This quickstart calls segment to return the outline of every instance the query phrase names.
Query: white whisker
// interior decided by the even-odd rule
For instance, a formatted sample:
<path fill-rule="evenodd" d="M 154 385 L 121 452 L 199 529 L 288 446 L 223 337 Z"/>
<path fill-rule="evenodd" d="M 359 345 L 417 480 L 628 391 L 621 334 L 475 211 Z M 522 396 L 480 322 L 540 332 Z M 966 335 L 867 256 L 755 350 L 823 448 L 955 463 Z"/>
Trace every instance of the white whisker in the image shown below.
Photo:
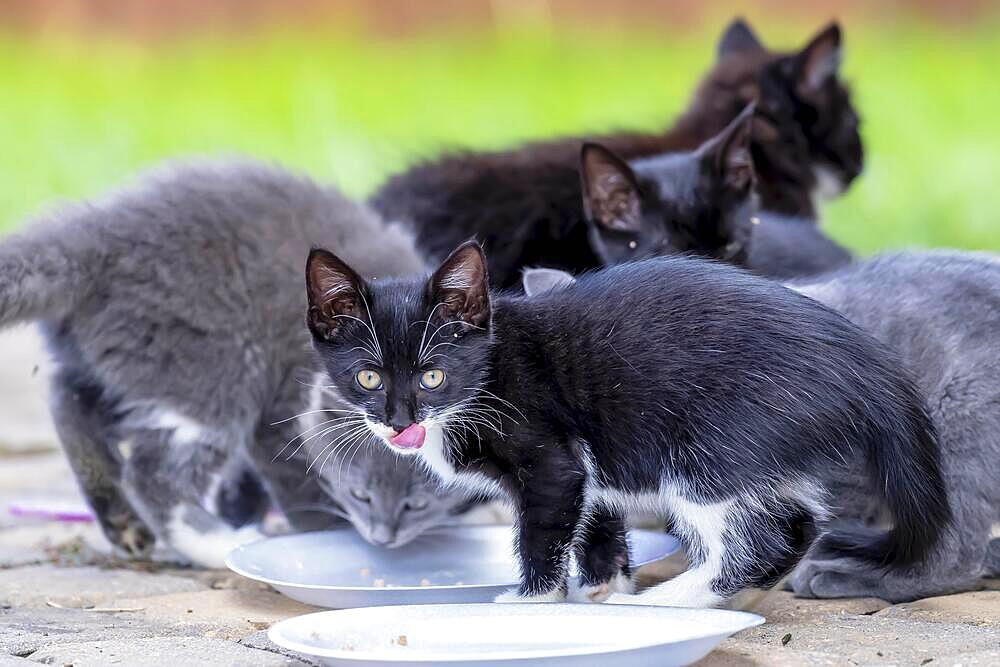
<path fill-rule="evenodd" d="M 336 432 L 337 430 L 351 428 L 349 427 L 357 428 L 360 420 L 334 425 L 318 433 L 316 433 L 301 441 L 292 453 L 287 456 L 286 461 L 290 460 L 295 457 L 305 444 L 316 437 L 322 437 L 328 434 Z"/>
<path fill-rule="evenodd" d="M 362 414 L 357 410 L 335 409 L 314 409 L 297 414 L 291 417 L 287 418 L 271 423 L 270 426 L 276 426 L 306 416 L 323 412 L 336 412 L 358 414 Z"/>

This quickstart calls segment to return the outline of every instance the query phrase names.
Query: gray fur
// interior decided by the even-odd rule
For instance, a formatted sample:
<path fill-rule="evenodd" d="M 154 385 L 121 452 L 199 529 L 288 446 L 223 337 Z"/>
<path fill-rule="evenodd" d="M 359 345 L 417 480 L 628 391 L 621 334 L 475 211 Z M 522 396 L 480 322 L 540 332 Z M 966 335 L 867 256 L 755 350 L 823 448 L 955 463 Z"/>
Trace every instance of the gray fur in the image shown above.
<path fill-rule="evenodd" d="M 402 546 L 438 527 L 459 522 L 459 516 L 474 503 L 456 489 L 446 489 L 414 461 L 400 457 L 383 447 L 369 443 L 349 458 L 350 464 L 331 464 L 326 472 L 320 475 L 320 484 L 341 508 L 343 517 L 349 520 L 363 537 L 371 544 L 393 548 Z"/>
<path fill-rule="evenodd" d="M 547 268 L 526 268 L 523 272 L 522 281 L 524 290 L 526 295 L 531 296 L 539 294 L 546 291 L 559 289 L 576 281 L 571 275 L 563 271 Z"/>
<path fill-rule="evenodd" d="M 990 254 L 949 251 L 892 253 L 852 265 L 831 274 L 788 285 L 835 309 L 898 351 L 925 395 L 939 434 L 943 470 L 954 520 L 927 559 L 906 570 L 875 569 L 851 559 L 824 560 L 819 556 L 803 562 L 791 576 L 787 585 L 800 596 L 821 598 L 871 596 L 895 602 L 977 588 L 982 577 L 1000 574 L 1000 541 L 990 542 L 992 524 L 1000 520 L 1000 326 L 1000 258 Z M 860 482 L 865 475 L 852 473 L 834 487 L 831 499 L 841 520 L 880 523 L 884 515 L 877 493 Z M 529 295 L 564 285 L 573 278 L 563 272 L 551 271 L 524 282 Z"/>
<path fill-rule="evenodd" d="M 330 518 L 317 513 L 296 515 L 296 507 L 330 502 L 314 477 L 304 475 L 307 462 L 301 455 L 287 462 L 277 452 L 300 431 L 296 420 L 277 423 L 306 408 L 313 361 L 303 317 L 306 307 L 303 288 L 305 259 L 312 246 L 333 247 L 370 277 L 417 273 L 425 268 L 407 235 L 336 192 L 276 168 L 235 160 L 174 164 L 158 170 L 104 199 L 59 210 L 0 243 L 0 327 L 24 320 L 40 320 L 57 363 L 51 407 L 64 447 L 82 488 L 112 542 L 136 555 L 146 555 L 155 539 L 171 545 L 189 559 L 204 565 L 219 565 L 226 545 L 246 539 L 219 518 L 216 498 L 234 476 L 251 467 L 297 528 L 320 528 Z M 179 544 L 187 528 L 207 538 Z"/>
<path fill-rule="evenodd" d="M 486 498 L 470 498 L 459 489 L 444 487 L 415 461 L 399 457 L 367 438 L 368 428 L 362 417 L 344 416 L 343 411 L 330 412 L 325 406 L 346 406 L 334 386 L 320 384 L 325 375 L 317 374 L 311 386 L 309 410 L 300 416 L 301 436 L 290 445 L 301 452 L 315 472 L 320 487 L 332 501 L 315 506 L 293 509 L 316 510 L 320 515 L 333 516 L 348 520 L 365 540 L 374 545 L 394 548 L 402 546 L 438 527 L 459 522 L 459 516 Z"/>
<path fill-rule="evenodd" d="M 915 567 L 902 571 L 873 570 L 850 559 L 804 561 L 790 578 L 790 587 L 799 595 L 813 597 L 875 596 L 895 602 L 977 588 L 980 578 L 991 573 L 989 546 L 992 524 L 1000 519 L 1000 346 L 1000 258 L 988 254 L 936 251 L 884 255 L 824 277 L 791 285 L 796 289 L 836 309 L 899 352 L 925 394 L 939 436 L 943 469 L 954 520 L 928 558 Z M 881 507 L 872 507 L 871 492 L 848 479 L 836 494 L 844 519 L 879 520 Z"/>

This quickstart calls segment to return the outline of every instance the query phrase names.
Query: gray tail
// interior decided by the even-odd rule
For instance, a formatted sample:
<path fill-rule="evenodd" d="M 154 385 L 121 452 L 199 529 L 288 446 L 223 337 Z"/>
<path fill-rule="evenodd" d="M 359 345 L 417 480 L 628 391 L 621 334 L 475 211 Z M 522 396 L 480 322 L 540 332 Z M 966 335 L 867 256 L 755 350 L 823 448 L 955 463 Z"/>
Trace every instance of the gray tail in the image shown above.
<path fill-rule="evenodd" d="M 99 260 L 89 239 L 84 239 L 77 233 L 70 237 L 82 242 L 76 247 L 69 247 L 60 233 L 59 225 L 43 224 L 33 225 L 24 232 L 0 239 L 0 328 L 19 322 L 43 319 L 55 319 L 69 312 L 86 294 L 92 285 L 95 268 Z"/>
<path fill-rule="evenodd" d="M 909 424 L 888 430 L 882 439 L 873 438 L 871 460 L 888 506 L 894 518 L 894 527 L 888 531 L 859 526 L 832 529 L 820 538 L 819 551 L 828 555 L 853 557 L 881 566 L 904 566 L 922 559 L 936 542 L 951 520 L 948 496 L 940 467 L 938 442 L 933 424 L 925 411 L 915 409 L 910 412 Z"/>

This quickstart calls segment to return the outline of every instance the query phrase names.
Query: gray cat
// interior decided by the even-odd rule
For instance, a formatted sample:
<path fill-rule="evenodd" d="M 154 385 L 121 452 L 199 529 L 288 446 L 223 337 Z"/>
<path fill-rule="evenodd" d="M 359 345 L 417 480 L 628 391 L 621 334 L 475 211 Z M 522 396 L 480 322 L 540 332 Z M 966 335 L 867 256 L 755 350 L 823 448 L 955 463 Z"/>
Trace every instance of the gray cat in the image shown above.
<path fill-rule="evenodd" d="M 984 576 L 997 574 L 997 543 L 990 547 L 991 525 L 1000 519 L 1000 344 L 1000 258 L 988 254 L 938 251 L 891 254 L 860 262 L 827 275 L 788 285 L 839 311 L 899 352 L 925 395 L 939 434 L 943 470 L 954 519 L 926 560 L 905 570 L 877 569 L 851 559 L 825 559 L 817 553 L 799 566 L 788 581 L 790 588 L 803 597 L 839 597 L 872 596 L 896 602 L 970 589 Z M 860 484 L 861 474 L 833 482 L 831 493 L 837 516 L 852 523 L 879 523 L 883 508 L 872 502 L 879 495 Z M 561 287 L 573 278 L 562 272 L 549 270 L 527 270 L 524 276 L 525 291 L 530 294 Z"/>
<path fill-rule="evenodd" d="M 821 553 L 802 563 L 789 580 L 790 588 L 803 597 L 840 597 L 873 596 L 896 602 L 976 588 L 981 577 L 995 573 L 995 557 L 989 556 L 992 523 L 1000 520 L 1000 346 L 1000 258 L 988 254 L 936 251 L 895 254 L 878 257 L 826 276 L 789 286 L 834 308 L 900 352 L 925 395 L 938 432 L 953 521 L 927 559 L 909 570 L 875 570 L 850 559 L 825 560 Z M 845 518 L 879 522 L 882 508 L 871 506 L 872 494 L 853 479 L 833 491 Z"/>
<path fill-rule="evenodd" d="M 219 566 L 230 549 L 259 535 L 253 525 L 237 530 L 231 524 L 249 523 L 263 511 L 269 495 L 300 530 L 329 526 L 329 513 L 312 511 L 331 502 L 301 451 L 289 462 L 277 453 L 302 430 L 298 419 L 285 420 L 307 408 L 314 363 L 305 326 L 304 263 L 311 246 L 334 247 L 371 278 L 423 270 L 424 266 L 408 235 L 336 192 L 278 169 L 246 161 L 206 161 L 166 166 L 106 198 L 62 209 L 0 243 L 0 327 L 21 321 L 39 320 L 55 360 L 50 406 L 59 435 L 82 490 L 111 542 L 134 556 L 146 556 L 158 540 L 198 565 Z M 339 405 L 324 406 L 348 425 L 352 416 Z"/>
<path fill-rule="evenodd" d="M 467 512 L 487 498 L 469 496 L 457 489 L 444 487 L 414 461 L 396 455 L 374 441 L 367 428 L 360 432 L 352 432 L 348 426 L 340 426 L 343 419 L 322 409 L 324 405 L 343 405 L 334 388 L 319 384 L 323 376 L 318 376 L 312 386 L 310 409 L 300 419 L 303 435 L 296 444 L 304 442 L 302 450 L 308 452 L 308 460 L 316 462 L 319 485 L 335 503 L 322 503 L 315 509 L 349 521 L 364 539 L 373 545 L 394 548 L 402 546 L 437 528 L 467 521 Z M 330 420 L 339 420 L 331 426 Z"/>

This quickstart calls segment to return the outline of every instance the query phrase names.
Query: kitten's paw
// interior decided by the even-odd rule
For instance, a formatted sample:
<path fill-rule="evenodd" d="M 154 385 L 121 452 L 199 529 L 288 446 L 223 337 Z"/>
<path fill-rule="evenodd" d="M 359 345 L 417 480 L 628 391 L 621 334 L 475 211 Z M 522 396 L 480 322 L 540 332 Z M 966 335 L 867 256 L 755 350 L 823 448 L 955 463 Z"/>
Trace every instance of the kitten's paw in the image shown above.
<path fill-rule="evenodd" d="M 495 603 L 553 603 L 566 601 L 566 593 L 561 589 L 556 589 L 547 593 L 527 596 L 522 596 L 518 589 L 511 589 L 495 597 Z"/>
<path fill-rule="evenodd" d="M 881 597 L 877 582 L 870 576 L 877 573 L 866 573 L 864 564 L 859 564 L 847 559 L 834 559 L 832 560 L 808 560 L 801 563 L 787 580 L 786 585 L 796 596 L 806 598 Z"/>
<path fill-rule="evenodd" d="M 568 601 L 582 603 L 598 603 L 606 601 L 614 594 L 624 594 L 629 595 L 634 593 L 634 585 L 631 579 L 622 573 L 619 573 L 609 581 L 591 585 L 574 586 L 569 590 Z"/>
<path fill-rule="evenodd" d="M 113 545 L 124 553 L 127 558 L 138 560 L 148 560 L 152 553 L 156 540 L 155 536 L 142 520 L 136 516 L 129 513 L 121 513 L 107 518 L 102 524 L 105 535 Z"/>

